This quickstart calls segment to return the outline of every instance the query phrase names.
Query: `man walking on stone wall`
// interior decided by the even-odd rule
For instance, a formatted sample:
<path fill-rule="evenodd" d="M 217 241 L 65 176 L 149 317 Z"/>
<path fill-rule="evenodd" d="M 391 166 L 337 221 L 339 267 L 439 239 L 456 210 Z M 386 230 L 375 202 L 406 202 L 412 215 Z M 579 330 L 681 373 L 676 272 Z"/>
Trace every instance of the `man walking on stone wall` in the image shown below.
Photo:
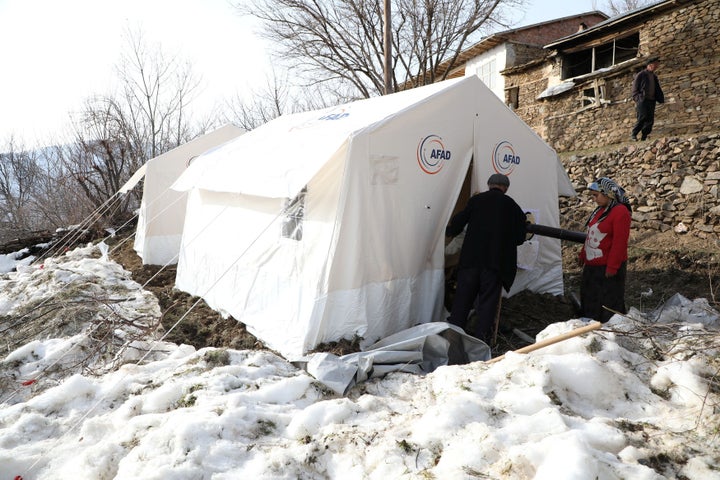
<path fill-rule="evenodd" d="M 659 57 L 650 57 L 646 63 L 646 68 L 639 72 L 634 79 L 632 89 L 632 97 L 636 104 L 636 110 L 637 120 L 635 125 L 632 130 L 631 135 L 632 140 L 638 141 L 637 135 L 641 132 L 641 140 L 646 140 L 653 128 L 656 103 L 664 103 L 664 95 L 657 76 L 654 72 L 658 68 Z"/>

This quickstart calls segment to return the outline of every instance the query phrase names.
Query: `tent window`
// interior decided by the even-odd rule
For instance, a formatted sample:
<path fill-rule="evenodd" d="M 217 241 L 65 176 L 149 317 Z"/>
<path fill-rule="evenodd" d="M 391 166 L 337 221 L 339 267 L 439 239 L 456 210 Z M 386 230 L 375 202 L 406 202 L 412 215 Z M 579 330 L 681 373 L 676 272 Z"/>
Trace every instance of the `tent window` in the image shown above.
<path fill-rule="evenodd" d="M 625 61 L 636 57 L 639 45 L 639 33 L 635 32 L 622 38 L 617 38 L 603 44 L 575 52 L 564 54 L 562 58 L 562 79 L 572 78 L 616 65 Z"/>
<path fill-rule="evenodd" d="M 307 187 L 304 187 L 294 199 L 285 199 L 284 217 L 282 225 L 282 237 L 297 241 L 301 241 L 303 231 L 302 227 L 304 215 L 305 203 L 305 199 L 307 192 Z"/>

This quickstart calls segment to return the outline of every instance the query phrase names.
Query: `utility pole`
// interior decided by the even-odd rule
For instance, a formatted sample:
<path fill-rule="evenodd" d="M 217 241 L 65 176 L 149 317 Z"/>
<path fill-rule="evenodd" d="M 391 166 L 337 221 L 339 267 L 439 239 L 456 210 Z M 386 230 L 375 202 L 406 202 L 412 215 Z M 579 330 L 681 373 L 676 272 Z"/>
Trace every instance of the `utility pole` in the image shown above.
<path fill-rule="evenodd" d="M 384 66 L 385 94 L 393 93 L 392 78 L 392 42 L 391 19 L 391 0 L 384 0 Z"/>

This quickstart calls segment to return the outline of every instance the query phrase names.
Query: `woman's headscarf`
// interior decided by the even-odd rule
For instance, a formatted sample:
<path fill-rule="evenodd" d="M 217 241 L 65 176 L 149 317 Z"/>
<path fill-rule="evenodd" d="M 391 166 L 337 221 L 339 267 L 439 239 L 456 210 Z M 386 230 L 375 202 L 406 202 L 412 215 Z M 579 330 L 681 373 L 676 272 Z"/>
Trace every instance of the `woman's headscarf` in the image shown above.
<path fill-rule="evenodd" d="M 631 211 L 631 208 L 628 200 L 625 194 L 625 190 L 618 185 L 612 180 L 606 177 L 602 177 L 591 183 L 588 187 L 589 190 L 600 192 L 610 198 L 610 202 L 601 216 L 598 220 L 598 223 L 605 218 L 613 207 L 619 204 L 623 205 Z M 597 207 L 592 213 L 586 224 L 586 226 L 595 215 L 602 207 Z"/>
<path fill-rule="evenodd" d="M 612 180 L 606 177 L 602 177 L 593 182 L 587 187 L 591 190 L 600 192 L 619 203 L 627 204 L 627 200 L 624 189 L 623 189 Z"/>

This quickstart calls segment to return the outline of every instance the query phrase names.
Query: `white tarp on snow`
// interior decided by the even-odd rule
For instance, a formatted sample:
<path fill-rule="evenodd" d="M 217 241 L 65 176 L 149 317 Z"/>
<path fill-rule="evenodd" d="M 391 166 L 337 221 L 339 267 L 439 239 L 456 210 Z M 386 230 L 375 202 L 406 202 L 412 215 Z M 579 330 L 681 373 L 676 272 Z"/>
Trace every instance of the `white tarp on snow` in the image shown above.
<path fill-rule="evenodd" d="M 330 353 L 315 353 L 295 363 L 298 367 L 303 368 L 325 385 L 342 396 L 353 386 L 370 378 L 380 378 L 391 372 L 402 372 L 420 374 L 430 373 L 440 366 L 463 364 L 479 361 L 488 361 L 491 357 L 491 351 L 488 345 L 476 338 L 466 334 L 460 327 L 444 322 L 433 322 L 413 327 L 394 334 L 369 347 L 365 351 L 344 355 L 339 357 Z"/>

